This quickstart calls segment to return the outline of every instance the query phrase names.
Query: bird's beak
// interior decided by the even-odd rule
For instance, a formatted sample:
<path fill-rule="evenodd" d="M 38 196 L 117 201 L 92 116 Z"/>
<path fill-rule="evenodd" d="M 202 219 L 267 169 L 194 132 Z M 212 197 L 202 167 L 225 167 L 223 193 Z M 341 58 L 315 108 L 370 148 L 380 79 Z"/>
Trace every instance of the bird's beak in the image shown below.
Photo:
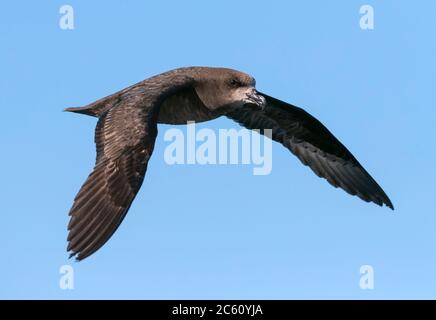
<path fill-rule="evenodd" d="M 266 100 L 263 95 L 262 95 L 254 89 L 252 89 L 246 94 L 247 96 L 247 103 L 255 104 L 263 110 L 265 108 L 266 104 Z"/>

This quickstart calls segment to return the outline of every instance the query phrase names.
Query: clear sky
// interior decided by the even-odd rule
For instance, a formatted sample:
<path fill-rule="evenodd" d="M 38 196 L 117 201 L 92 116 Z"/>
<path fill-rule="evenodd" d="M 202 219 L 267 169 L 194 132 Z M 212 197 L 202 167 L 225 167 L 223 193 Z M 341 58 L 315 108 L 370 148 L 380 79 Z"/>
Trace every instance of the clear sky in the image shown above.
<path fill-rule="evenodd" d="M 0 247 L 2 254 L 0 269 L 0 298 L 56 298 L 234 299 L 341 298 L 373 299 L 386 298 L 436 298 L 436 216 L 434 200 L 436 192 L 435 86 L 436 64 L 435 19 L 436 3 L 432 1 L 337 1 L 161 1 L 153 3 L 144 1 L 12 1 L 2 3 L 0 13 L 0 88 L 1 202 Z M 163 155 L 166 145 L 162 134 L 172 126 L 162 126 L 143 186 L 122 225 L 106 245 L 93 256 L 79 263 L 67 259 L 66 245 L 68 214 L 73 198 L 95 163 L 94 118 L 61 112 L 64 107 L 84 105 L 155 74 L 177 67 L 191 65 L 224 66 L 248 72 L 256 78 L 259 90 L 304 108 L 319 119 L 347 146 L 387 192 L 396 207 L 394 211 L 361 201 L 319 179 L 281 145 L 273 143 L 273 170 L 269 176 L 253 176 L 250 165 L 166 165 Z M 72 5 L 75 11 L 75 30 L 61 30 L 59 8 L 65 4 Z M 368 3 L 374 7 L 374 30 L 361 30 L 359 7 Z M 374 290 L 362 290 L 359 285 L 361 265 L 371 265 L 374 271 Z M 74 269 L 74 290 L 61 290 L 59 268 L 70 264 Z M 240 127 L 227 119 L 221 118 L 198 127 L 215 129 Z"/>

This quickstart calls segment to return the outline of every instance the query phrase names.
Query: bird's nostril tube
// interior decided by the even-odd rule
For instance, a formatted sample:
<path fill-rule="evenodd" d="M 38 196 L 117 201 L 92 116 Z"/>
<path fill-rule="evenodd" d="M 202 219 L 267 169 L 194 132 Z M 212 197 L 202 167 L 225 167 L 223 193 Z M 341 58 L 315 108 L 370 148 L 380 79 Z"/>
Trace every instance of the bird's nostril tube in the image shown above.
<path fill-rule="evenodd" d="M 251 90 L 248 94 L 247 92 L 247 96 L 251 102 L 263 108 L 266 104 L 266 101 L 264 97 L 255 90 Z"/>

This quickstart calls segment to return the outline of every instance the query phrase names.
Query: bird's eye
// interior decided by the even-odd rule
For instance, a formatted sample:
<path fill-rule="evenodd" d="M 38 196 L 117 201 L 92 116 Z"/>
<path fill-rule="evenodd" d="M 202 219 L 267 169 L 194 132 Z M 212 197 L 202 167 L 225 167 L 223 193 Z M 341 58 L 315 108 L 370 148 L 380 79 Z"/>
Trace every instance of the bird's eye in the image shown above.
<path fill-rule="evenodd" d="M 233 87 L 237 87 L 241 86 L 241 82 L 236 79 L 231 79 L 230 81 L 230 85 Z"/>

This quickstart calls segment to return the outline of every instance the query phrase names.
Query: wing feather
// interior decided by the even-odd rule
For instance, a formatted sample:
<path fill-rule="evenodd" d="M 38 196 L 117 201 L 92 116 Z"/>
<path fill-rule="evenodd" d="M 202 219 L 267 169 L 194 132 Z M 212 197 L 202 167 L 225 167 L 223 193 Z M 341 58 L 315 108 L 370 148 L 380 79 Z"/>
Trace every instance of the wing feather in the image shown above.
<path fill-rule="evenodd" d="M 318 120 L 302 109 L 266 95 L 262 94 L 265 98 L 267 103 L 264 109 L 257 108 L 252 105 L 246 105 L 241 108 L 236 108 L 230 111 L 227 116 L 242 125 L 250 129 L 268 129 L 272 129 L 272 139 L 280 143 L 290 150 L 304 165 L 309 166 L 316 175 L 326 179 L 332 186 L 341 188 L 352 195 L 356 195 L 364 201 L 373 202 L 381 206 L 384 204 L 393 210 L 392 203 L 384 191 L 343 144 Z"/>
<path fill-rule="evenodd" d="M 97 125 L 95 138 L 97 151 L 96 165 L 75 198 L 74 203 L 70 211 L 71 218 L 68 227 L 69 232 L 68 239 L 68 251 L 79 260 L 86 258 L 97 250 L 111 237 L 123 220 L 143 181 L 149 158 L 152 153 L 157 132 L 156 123 L 150 120 L 142 108 L 138 108 L 134 103 L 127 100 L 122 106 L 113 108 L 100 117 Z"/>

